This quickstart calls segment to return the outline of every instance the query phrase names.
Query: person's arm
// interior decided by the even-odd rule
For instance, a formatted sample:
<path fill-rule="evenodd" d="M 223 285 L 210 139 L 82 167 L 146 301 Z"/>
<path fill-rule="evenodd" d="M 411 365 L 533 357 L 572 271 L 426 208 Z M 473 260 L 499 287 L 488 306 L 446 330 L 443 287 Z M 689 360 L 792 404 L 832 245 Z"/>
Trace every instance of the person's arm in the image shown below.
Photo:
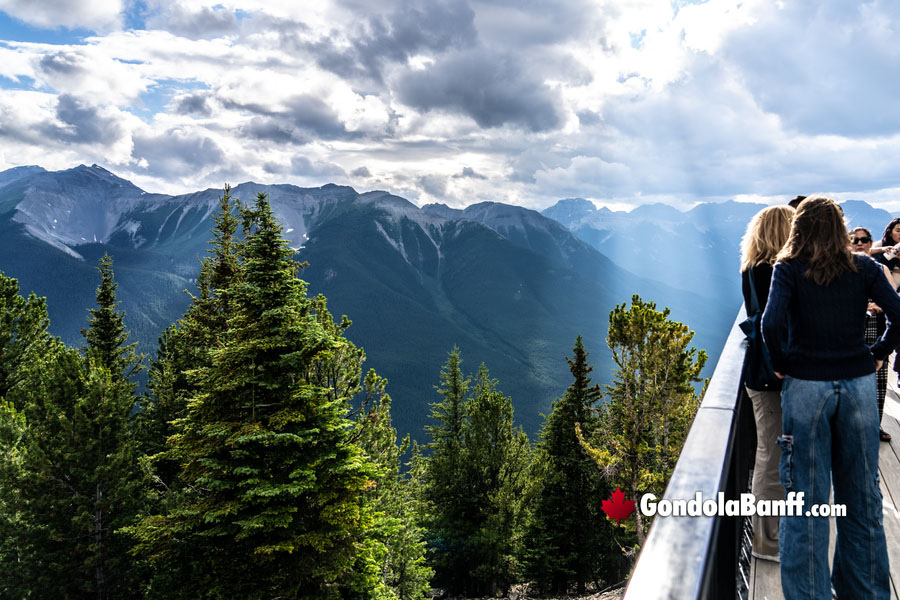
<path fill-rule="evenodd" d="M 884 277 L 882 269 L 866 265 L 867 269 L 871 272 L 869 296 L 882 310 L 885 314 L 887 327 L 884 333 L 870 348 L 876 361 L 883 361 L 900 343 L 900 296 L 893 288 L 893 284 Z"/>
<path fill-rule="evenodd" d="M 790 302 L 794 292 L 794 284 L 790 266 L 780 262 L 774 266 L 768 299 L 762 318 L 762 332 L 773 370 L 780 376 L 784 373 L 787 366 L 787 357 L 784 351 L 787 345 L 788 331 L 788 313 Z M 900 302 L 900 296 L 896 297 Z"/>

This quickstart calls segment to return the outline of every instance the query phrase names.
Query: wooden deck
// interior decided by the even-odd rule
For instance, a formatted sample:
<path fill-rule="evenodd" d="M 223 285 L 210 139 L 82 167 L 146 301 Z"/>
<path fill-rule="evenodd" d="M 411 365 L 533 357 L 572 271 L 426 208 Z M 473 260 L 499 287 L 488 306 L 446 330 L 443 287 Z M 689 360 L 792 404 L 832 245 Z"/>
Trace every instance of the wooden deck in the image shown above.
<path fill-rule="evenodd" d="M 884 512 L 884 524 L 891 567 L 892 596 L 894 600 L 900 600 L 900 392 L 898 388 L 897 375 L 889 370 L 889 384 L 885 405 L 885 412 L 882 422 L 883 429 L 894 437 L 890 443 L 882 442 L 880 446 L 879 465 Z M 779 565 L 773 562 L 752 558 L 749 585 L 749 600 L 784 600 L 781 588 Z M 832 518 L 830 552 L 831 557 L 834 547 L 834 523 Z"/>

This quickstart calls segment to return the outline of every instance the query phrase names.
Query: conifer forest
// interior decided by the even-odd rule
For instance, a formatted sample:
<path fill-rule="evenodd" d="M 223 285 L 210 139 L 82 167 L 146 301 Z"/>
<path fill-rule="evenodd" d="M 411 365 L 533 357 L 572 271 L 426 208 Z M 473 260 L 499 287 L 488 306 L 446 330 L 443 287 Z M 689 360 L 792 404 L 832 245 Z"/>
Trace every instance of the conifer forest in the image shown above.
<path fill-rule="evenodd" d="M 98 265 L 96 305 L 87 309 L 81 347 L 69 347 L 50 334 L 46 303 L 0 272 L 0 599 L 417 599 L 437 595 L 490 598 L 526 581 L 539 593 L 568 594 L 613 586 L 625 580 L 651 523 L 637 515 L 617 525 L 600 506 L 618 488 L 630 499 L 651 491 L 661 497 L 699 403 L 698 385 L 707 354 L 690 347 L 693 332 L 637 296 L 611 313 L 608 340 L 615 362 L 611 386 L 592 383 L 590 355 L 579 336 L 567 357 L 572 383 L 560 393 L 535 440 L 515 420 L 513 402 L 485 364 L 465 365 L 464 348 L 450 347 L 442 371 L 419 375 L 434 382 L 430 417 L 420 443 L 399 438 L 391 422 L 390 382 L 365 366 L 366 353 L 344 336 L 351 320 L 330 314 L 325 296 L 311 296 L 264 193 L 243 206 L 224 187 L 207 251 L 188 310 L 162 333 L 154 356 L 138 355 L 119 305 L 113 259 L 105 255 Z M 144 370 L 147 386 L 136 383 Z"/>

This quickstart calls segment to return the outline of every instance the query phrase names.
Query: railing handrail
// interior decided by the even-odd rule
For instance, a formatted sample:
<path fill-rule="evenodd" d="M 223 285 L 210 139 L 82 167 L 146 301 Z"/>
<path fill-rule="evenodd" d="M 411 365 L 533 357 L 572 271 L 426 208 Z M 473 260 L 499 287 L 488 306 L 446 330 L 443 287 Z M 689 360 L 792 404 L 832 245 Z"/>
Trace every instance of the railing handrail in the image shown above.
<path fill-rule="evenodd" d="M 746 431 L 748 403 L 740 386 L 744 358 L 743 333 L 737 325 L 747 317 L 742 306 L 730 332 L 664 495 L 665 500 L 692 500 L 699 491 L 704 499 L 715 499 L 719 492 L 725 492 L 727 497 L 734 497 L 747 482 L 748 450 L 755 453 L 755 436 L 752 445 L 737 432 Z M 734 517 L 666 517 L 656 516 L 642 549 L 625 594 L 625 600 L 725 598 L 733 597 L 737 588 L 736 574 L 740 526 Z"/>

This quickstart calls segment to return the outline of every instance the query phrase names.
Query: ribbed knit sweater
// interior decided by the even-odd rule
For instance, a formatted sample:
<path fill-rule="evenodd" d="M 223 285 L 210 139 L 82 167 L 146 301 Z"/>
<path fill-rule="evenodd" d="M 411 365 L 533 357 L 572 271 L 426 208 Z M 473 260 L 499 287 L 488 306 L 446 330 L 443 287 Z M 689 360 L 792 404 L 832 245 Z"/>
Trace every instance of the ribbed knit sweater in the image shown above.
<path fill-rule="evenodd" d="M 874 359 L 884 360 L 900 342 L 900 298 L 887 281 L 880 266 L 867 256 L 854 254 L 853 259 L 857 267 L 857 272 L 846 271 L 827 285 L 817 285 L 812 279 L 802 276 L 808 266 L 793 259 L 775 264 L 767 303 L 762 317 L 762 331 L 774 371 L 800 379 L 823 381 L 850 379 L 874 373 Z M 888 321 L 886 332 L 869 349 L 864 340 L 867 305 L 870 298 L 883 309 Z"/>

